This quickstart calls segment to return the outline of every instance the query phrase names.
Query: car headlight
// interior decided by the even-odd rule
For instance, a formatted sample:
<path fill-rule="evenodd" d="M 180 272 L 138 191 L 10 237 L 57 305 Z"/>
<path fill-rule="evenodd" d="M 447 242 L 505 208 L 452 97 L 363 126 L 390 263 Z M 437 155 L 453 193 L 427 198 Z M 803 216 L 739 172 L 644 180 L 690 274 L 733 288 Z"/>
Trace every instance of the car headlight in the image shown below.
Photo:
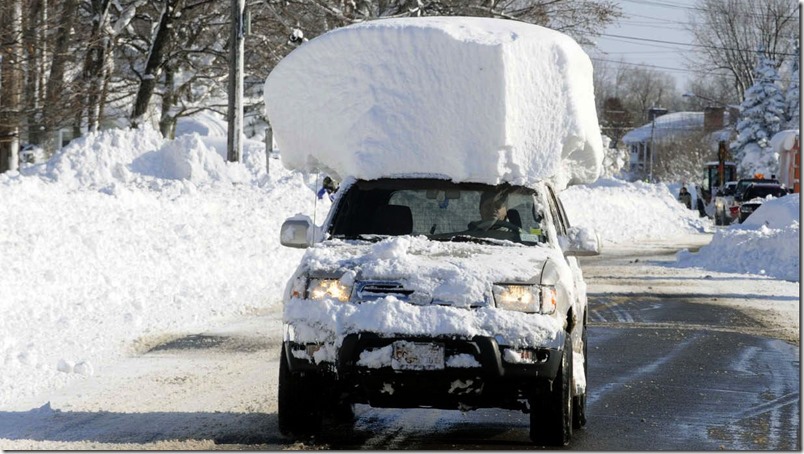
<path fill-rule="evenodd" d="M 529 313 L 534 313 L 551 314 L 555 312 L 556 306 L 556 292 L 555 287 L 550 286 L 508 284 L 497 284 L 493 286 L 493 291 L 495 302 L 498 308 Z"/>
<path fill-rule="evenodd" d="M 311 278 L 309 282 L 307 289 L 308 298 L 314 300 L 321 300 L 327 298 L 332 298 L 342 302 L 345 302 L 349 300 L 352 287 L 344 285 L 339 279 L 325 279 Z"/>

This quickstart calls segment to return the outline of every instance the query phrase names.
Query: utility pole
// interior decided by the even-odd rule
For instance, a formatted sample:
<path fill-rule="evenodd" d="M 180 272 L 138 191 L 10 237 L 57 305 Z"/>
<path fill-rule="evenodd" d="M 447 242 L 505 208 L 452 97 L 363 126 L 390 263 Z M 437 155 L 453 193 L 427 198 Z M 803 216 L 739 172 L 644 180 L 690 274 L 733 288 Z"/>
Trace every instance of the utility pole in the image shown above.
<path fill-rule="evenodd" d="M 231 0 L 231 19 L 229 84 L 228 85 L 228 127 L 227 150 L 227 160 L 231 162 L 237 162 L 241 160 L 242 152 L 243 102 L 243 64 L 245 29 L 244 22 L 245 0 Z"/>

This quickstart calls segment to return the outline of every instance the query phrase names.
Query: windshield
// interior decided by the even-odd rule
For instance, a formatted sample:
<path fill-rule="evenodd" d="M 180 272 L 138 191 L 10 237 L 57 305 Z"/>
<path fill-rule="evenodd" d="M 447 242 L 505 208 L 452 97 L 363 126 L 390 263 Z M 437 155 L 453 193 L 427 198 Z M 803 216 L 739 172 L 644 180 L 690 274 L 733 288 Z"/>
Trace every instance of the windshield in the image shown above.
<path fill-rule="evenodd" d="M 359 181 L 352 185 L 342 197 L 332 219 L 330 234 L 337 238 L 359 238 L 368 239 L 372 236 L 423 235 L 433 240 L 452 241 L 495 241 L 504 240 L 527 244 L 545 243 L 547 235 L 543 228 L 544 211 L 536 190 L 506 184 L 495 186 L 473 183 L 455 183 L 444 180 L 416 179 L 384 179 L 369 181 Z"/>

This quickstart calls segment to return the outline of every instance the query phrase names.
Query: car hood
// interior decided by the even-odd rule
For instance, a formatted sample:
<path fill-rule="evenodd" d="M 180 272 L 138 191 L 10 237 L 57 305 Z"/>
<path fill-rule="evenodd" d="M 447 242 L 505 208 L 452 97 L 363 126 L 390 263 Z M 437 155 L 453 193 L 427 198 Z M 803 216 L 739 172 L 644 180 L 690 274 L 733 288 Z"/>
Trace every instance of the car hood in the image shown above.
<path fill-rule="evenodd" d="M 557 261 L 561 259 L 561 251 L 545 246 L 527 246 L 510 243 L 497 245 L 432 241 L 422 237 L 403 236 L 388 238 L 378 242 L 331 240 L 320 243 L 306 252 L 300 271 L 312 277 L 327 277 L 340 279 L 344 284 L 354 286 L 354 299 L 361 300 L 381 298 L 389 294 L 413 304 L 437 304 L 461 307 L 490 306 L 491 285 L 495 283 L 541 283 L 543 270 L 547 269 L 544 275 L 553 281 L 558 279 L 557 267 L 545 266 L 550 260 Z"/>

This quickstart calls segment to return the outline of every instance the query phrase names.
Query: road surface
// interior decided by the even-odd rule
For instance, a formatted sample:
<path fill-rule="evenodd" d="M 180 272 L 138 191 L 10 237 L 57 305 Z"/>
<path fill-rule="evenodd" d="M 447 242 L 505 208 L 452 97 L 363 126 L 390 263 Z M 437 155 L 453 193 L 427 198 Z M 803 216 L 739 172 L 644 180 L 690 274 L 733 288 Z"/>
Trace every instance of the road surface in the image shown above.
<path fill-rule="evenodd" d="M 798 285 L 761 278 L 672 267 L 673 255 L 681 246 L 658 242 L 614 250 L 582 261 L 590 300 L 588 425 L 575 433 L 570 450 L 801 450 Z M 167 336 L 132 357 L 87 379 L 0 411 L 0 449 L 250 449 L 497 449 L 529 449 L 527 415 L 511 411 L 489 409 L 463 413 L 457 411 L 376 409 L 358 405 L 354 427 L 332 426 L 314 440 L 294 441 L 283 438 L 276 428 L 276 384 L 281 333 L 281 313 L 278 307 L 202 333 L 179 337 Z M 690 248 L 705 244 L 709 239 L 703 235 L 688 239 Z"/>

